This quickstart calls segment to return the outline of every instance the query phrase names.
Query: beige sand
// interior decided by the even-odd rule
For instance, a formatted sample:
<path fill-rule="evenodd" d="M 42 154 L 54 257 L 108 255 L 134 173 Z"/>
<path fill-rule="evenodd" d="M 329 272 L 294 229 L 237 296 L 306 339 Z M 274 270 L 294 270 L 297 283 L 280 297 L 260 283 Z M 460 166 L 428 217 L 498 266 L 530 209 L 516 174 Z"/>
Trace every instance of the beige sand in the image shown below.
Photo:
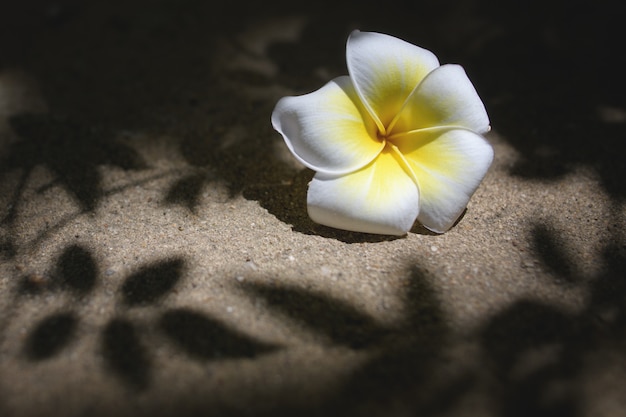
<path fill-rule="evenodd" d="M 551 18 L 560 12 L 530 2 L 528 13 L 470 0 L 455 5 L 343 9 L 329 2 L 306 6 L 241 3 L 216 9 L 202 2 L 38 2 L 9 6 L 0 21 L 0 416 L 358 415 L 375 416 L 620 416 L 626 413 L 625 323 L 625 239 L 624 172 L 617 146 L 625 134 L 626 108 L 605 58 L 612 38 L 610 9 L 573 16 L 566 23 Z M 496 150 L 495 162 L 455 228 L 440 236 L 417 226 L 405 237 L 391 238 L 338 231 L 313 224 L 305 213 L 306 184 L 313 174 L 296 163 L 268 122 L 273 106 L 280 96 L 309 92 L 345 70 L 343 45 L 349 31 L 355 28 L 388 32 L 433 50 L 445 62 L 461 62 L 485 100 L 494 129 L 487 137 Z M 584 38 L 598 47 L 583 46 L 585 58 L 574 56 Z M 569 28 L 580 20 L 591 26 Z"/>

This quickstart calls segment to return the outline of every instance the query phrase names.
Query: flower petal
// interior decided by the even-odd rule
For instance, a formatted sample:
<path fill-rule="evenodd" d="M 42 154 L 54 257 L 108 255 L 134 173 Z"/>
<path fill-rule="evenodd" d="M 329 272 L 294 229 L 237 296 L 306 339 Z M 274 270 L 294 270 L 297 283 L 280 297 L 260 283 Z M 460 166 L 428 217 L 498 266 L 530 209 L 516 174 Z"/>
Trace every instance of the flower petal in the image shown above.
<path fill-rule="evenodd" d="M 402 107 L 406 99 L 427 74 L 440 65 L 436 56 L 427 50 L 388 35 L 376 33 L 353 31 L 347 42 L 346 52 L 348 71 L 355 85 L 359 95 L 370 112 L 381 132 L 386 133 L 386 129 Z"/>
<path fill-rule="evenodd" d="M 472 195 L 484 177 L 493 159 L 493 149 L 483 137 L 471 131 L 462 129 L 452 129 L 444 132 L 418 132 L 409 137 L 404 137 L 403 140 L 394 142 L 415 174 L 419 184 L 420 200 L 420 211 L 418 219 L 425 227 L 435 232 L 442 233 L 450 228 L 463 211 Z"/>
<path fill-rule="evenodd" d="M 403 235 L 412 227 L 419 210 L 419 196 L 417 186 L 403 167 L 401 160 L 386 147 L 381 154 L 369 165 L 360 170 L 344 176 L 333 176 L 317 173 L 310 184 L 307 197 L 308 213 L 312 220 L 323 225 L 346 230 L 369 233 L 395 235 Z"/>
<path fill-rule="evenodd" d="M 489 130 L 489 119 L 484 105 L 462 67 L 458 65 L 447 64 L 439 67 L 426 76 L 407 101 L 392 129 L 392 134 L 396 132 L 404 132 L 419 129 L 443 126 L 453 126 L 465 128 L 482 134 Z"/>
<path fill-rule="evenodd" d="M 301 96 L 282 98 L 277 104 L 272 115 L 272 126 L 283 136 L 288 147 L 298 160 L 311 169 L 331 174 L 340 174 L 357 170 L 372 161 L 385 145 L 377 139 L 375 125 L 361 103 L 349 77 L 344 75 L 333 80 L 317 91 Z"/>

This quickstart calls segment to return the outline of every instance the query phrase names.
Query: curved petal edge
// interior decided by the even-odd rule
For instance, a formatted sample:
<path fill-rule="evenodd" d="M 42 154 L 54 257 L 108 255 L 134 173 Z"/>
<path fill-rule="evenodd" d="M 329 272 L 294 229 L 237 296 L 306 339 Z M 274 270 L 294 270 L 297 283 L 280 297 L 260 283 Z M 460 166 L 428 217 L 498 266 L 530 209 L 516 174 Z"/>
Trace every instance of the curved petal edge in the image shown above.
<path fill-rule="evenodd" d="M 482 136 L 466 129 L 454 129 L 437 135 L 433 140 L 428 141 L 414 149 L 405 149 L 404 155 L 419 181 L 420 199 L 420 212 L 417 220 L 430 230 L 439 233 L 447 231 L 455 222 L 461 214 L 488 171 L 493 159 L 493 148 Z"/>
<path fill-rule="evenodd" d="M 295 157 L 306 166 L 316 171 L 332 174 L 348 173 L 363 167 L 374 159 L 382 149 L 383 144 L 376 139 L 376 126 L 361 103 L 348 76 L 344 76 L 334 79 L 318 90 L 305 95 L 284 97 L 277 102 L 271 118 L 272 125 L 283 137 L 287 146 Z"/>
<path fill-rule="evenodd" d="M 490 131 L 489 119 L 484 105 L 475 88 L 460 65 L 452 64 L 445 64 L 429 73 L 411 95 L 402 110 L 394 127 L 394 131 L 407 131 L 426 128 L 450 126 L 468 129 L 480 134 Z"/>

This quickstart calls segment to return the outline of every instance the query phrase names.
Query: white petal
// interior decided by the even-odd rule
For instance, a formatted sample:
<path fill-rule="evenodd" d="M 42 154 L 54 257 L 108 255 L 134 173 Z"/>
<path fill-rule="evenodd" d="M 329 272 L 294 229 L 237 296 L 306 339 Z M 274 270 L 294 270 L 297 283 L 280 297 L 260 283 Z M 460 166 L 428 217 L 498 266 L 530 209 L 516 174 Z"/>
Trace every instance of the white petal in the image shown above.
<path fill-rule="evenodd" d="M 436 133 L 420 132 L 411 137 L 395 143 L 406 159 L 418 180 L 420 196 L 420 211 L 418 219 L 427 229 L 440 233 L 449 229 L 460 215 L 485 175 L 493 159 L 493 149 L 483 137 L 471 131 L 462 129 L 455 129 Z"/>
<path fill-rule="evenodd" d="M 394 125 L 392 132 L 404 132 L 417 129 L 444 126 L 451 126 L 462 127 L 482 134 L 489 130 L 489 119 L 484 105 L 462 67 L 458 65 L 447 64 L 437 68 L 427 75 L 410 97 L 401 112 L 398 120 Z"/>
<path fill-rule="evenodd" d="M 374 118 L 381 132 L 386 133 L 386 129 L 402 107 L 405 100 L 428 73 L 439 66 L 436 56 L 429 51 L 394 37 L 377 33 L 353 31 L 348 40 L 346 50 L 348 71 L 355 85 L 359 95 Z"/>
<path fill-rule="evenodd" d="M 395 235 L 403 235 L 409 231 L 416 219 L 419 209 L 419 196 L 417 186 L 406 171 L 398 157 L 386 148 L 371 164 L 356 172 L 343 176 L 330 176 L 318 173 L 310 183 L 307 197 L 308 213 L 312 220 L 323 225 L 346 230 L 368 233 Z"/>
<path fill-rule="evenodd" d="M 272 115 L 272 126 L 283 136 L 288 147 L 298 160 L 311 169 L 321 172 L 336 174 L 351 172 L 364 166 L 373 160 L 385 145 L 377 139 L 375 125 L 360 101 L 349 77 L 343 76 L 333 80 L 317 91 L 302 96 L 282 98 L 277 104 Z"/>

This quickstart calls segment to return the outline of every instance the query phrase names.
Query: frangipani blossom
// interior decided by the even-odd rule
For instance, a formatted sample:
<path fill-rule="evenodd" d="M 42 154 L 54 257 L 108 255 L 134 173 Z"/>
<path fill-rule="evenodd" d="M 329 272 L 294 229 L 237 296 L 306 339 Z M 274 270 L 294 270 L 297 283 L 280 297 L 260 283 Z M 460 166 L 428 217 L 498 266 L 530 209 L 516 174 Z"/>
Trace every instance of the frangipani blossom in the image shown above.
<path fill-rule="evenodd" d="M 354 31 L 348 39 L 346 53 L 349 76 L 335 78 L 320 89 L 306 95 L 282 98 L 277 104 L 272 115 L 272 125 L 283 137 L 289 149 L 298 160 L 316 173 L 309 185 L 307 200 L 308 213 L 313 221 L 331 227 L 352 231 L 381 234 L 402 235 L 408 232 L 417 220 L 430 230 L 441 233 L 449 229 L 460 215 L 488 170 L 493 158 L 493 149 L 481 135 L 489 130 L 489 120 L 483 104 L 463 69 L 457 65 L 441 65 L 431 52 L 391 36 L 377 33 Z"/>

